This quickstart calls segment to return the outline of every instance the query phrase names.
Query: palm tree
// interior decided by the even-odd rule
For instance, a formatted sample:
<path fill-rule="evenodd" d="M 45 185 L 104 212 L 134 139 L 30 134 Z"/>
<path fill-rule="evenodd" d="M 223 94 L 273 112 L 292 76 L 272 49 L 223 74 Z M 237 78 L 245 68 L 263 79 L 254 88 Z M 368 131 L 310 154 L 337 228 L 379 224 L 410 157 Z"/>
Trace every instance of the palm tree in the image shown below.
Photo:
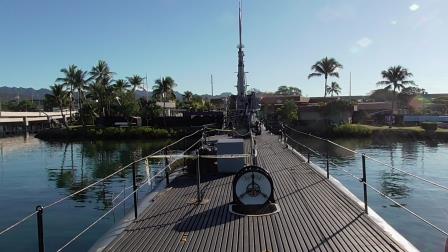
<path fill-rule="evenodd" d="M 76 78 L 77 72 L 78 71 L 77 66 L 72 64 L 68 68 L 64 68 L 59 71 L 63 73 L 64 77 L 58 78 L 55 81 L 60 83 L 65 87 L 69 88 L 70 104 L 69 103 L 70 118 L 72 118 L 72 106 L 74 94 L 74 87 L 76 82 Z"/>
<path fill-rule="evenodd" d="M 384 89 L 389 91 L 392 90 L 392 115 L 394 112 L 394 105 L 396 98 L 396 91 L 398 90 L 399 91 L 407 85 L 415 85 L 414 81 L 410 80 L 407 79 L 414 76 L 413 75 L 410 71 L 409 73 L 407 69 L 399 65 L 397 66 L 393 66 L 388 68 L 388 69 L 381 72 L 382 77 L 384 80 L 377 82 L 377 85 L 384 86 L 386 87 Z"/>
<path fill-rule="evenodd" d="M 153 88 L 153 97 L 159 100 L 163 101 L 167 101 L 171 99 L 175 99 L 174 87 L 178 86 L 177 85 L 174 80 L 170 77 L 164 77 L 166 78 L 161 78 L 156 80 L 154 85 Z"/>
<path fill-rule="evenodd" d="M 134 75 L 131 77 L 127 77 L 128 82 L 132 85 L 132 91 L 134 92 L 136 89 L 137 88 L 143 85 L 144 83 L 144 78 L 138 75 Z"/>
<path fill-rule="evenodd" d="M 343 68 L 343 66 L 333 58 L 331 58 L 325 57 L 319 61 L 314 64 L 311 68 L 314 72 L 308 75 L 308 80 L 312 77 L 320 76 L 324 75 L 325 79 L 324 96 L 325 97 L 326 97 L 327 91 L 327 82 L 328 76 L 333 76 L 339 78 L 339 73 L 337 72 L 338 70 Z"/>
<path fill-rule="evenodd" d="M 65 127 L 68 127 L 67 123 L 65 119 L 65 116 L 63 112 L 63 108 L 66 104 L 67 102 L 68 94 L 64 89 L 64 85 L 62 84 L 55 84 L 52 86 L 50 86 L 50 89 L 52 93 L 47 97 L 49 97 L 58 105 L 61 112 L 61 116 L 62 116 Z"/>
<path fill-rule="evenodd" d="M 123 93 L 131 86 L 128 82 L 127 80 L 122 79 L 118 79 L 113 86 L 114 86 L 115 91 L 118 93 Z"/>
<path fill-rule="evenodd" d="M 104 60 L 99 60 L 97 65 L 93 66 L 90 72 L 91 77 L 90 78 L 93 82 L 91 85 L 90 89 L 96 93 L 91 96 L 97 97 L 96 98 L 104 116 L 109 115 L 110 113 L 110 103 L 113 98 L 114 100 L 114 95 L 111 91 L 111 83 L 114 83 L 112 78 L 115 73 L 110 71 L 108 64 Z"/>
<path fill-rule="evenodd" d="M 92 79 L 96 81 L 94 82 L 100 83 L 106 86 L 109 83 L 105 80 L 112 80 L 112 76 L 116 73 L 110 71 L 110 69 L 107 63 L 108 62 L 102 61 L 104 60 L 99 60 L 97 64 L 98 65 L 93 66 L 90 72 L 91 78 Z"/>
<path fill-rule="evenodd" d="M 193 97 L 193 93 L 190 91 L 185 91 L 183 95 L 183 100 L 186 102 L 191 102 L 191 101 Z"/>
<path fill-rule="evenodd" d="M 339 95 L 341 91 L 341 89 L 337 82 L 332 82 L 327 88 L 327 93 L 332 95 L 331 96 L 333 97 L 333 94 Z"/>
<path fill-rule="evenodd" d="M 164 106 L 163 108 L 163 112 L 164 124 L 166 127 L 166 121 L 165 119 L 166 115 L 165 106 L 165 102 L 171 99 L 175 99 L 174 87 L 178 86 L 177 85 L 174 80 L 170 77 L 169 76 L 167 77 L 158 79 L 155 81 L 155 85 L 153 87 L 153 96 L 155 99 L 163 101 Z"/>

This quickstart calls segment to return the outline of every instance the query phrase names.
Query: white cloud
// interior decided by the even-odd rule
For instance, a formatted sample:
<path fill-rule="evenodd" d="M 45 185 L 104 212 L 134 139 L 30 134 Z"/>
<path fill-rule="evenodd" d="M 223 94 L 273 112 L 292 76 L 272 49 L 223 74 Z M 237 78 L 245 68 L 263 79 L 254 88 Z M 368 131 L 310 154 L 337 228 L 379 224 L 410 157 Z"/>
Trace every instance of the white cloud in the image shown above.
<path fill-rule="evenodd" d="M 415 12 L 413 11 L 417 11 L 420 7 L 419 5 L 414 3 L 415 4 L 413 4 L 409 6 L 409 10 Z"/>
<path fill-rule="evenodd" d="M 360 48 L 365 48 L 369 47 L 372 43 L 372 40 L 371 39 L 367 37 L 364 37 L 360 39 L 356 42 L 357 46 L 362 47 Z"/>
<path fill-rule="evenodd" d="M 350 52 L 353 54 L 355 54 L 368 47 L 373 43 L 372 39 L 371 39 L 367 37 L 364 37 L 356 41 L 355 45 L 354 45 L 350 48 Z"/>

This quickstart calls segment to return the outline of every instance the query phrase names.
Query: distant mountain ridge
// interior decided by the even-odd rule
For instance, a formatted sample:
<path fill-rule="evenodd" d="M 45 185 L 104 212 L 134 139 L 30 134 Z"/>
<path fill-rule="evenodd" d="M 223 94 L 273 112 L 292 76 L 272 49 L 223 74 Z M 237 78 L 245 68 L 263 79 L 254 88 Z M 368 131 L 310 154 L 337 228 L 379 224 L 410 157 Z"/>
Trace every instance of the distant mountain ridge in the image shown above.
<path fill-rule="evenodd" d="M 40 100 L 44 99 L 45 94 L 48 94 L 52 92 L 48 89 L 41 88 L 41 89 L 28 88 L 18 87 L 11 87 L 3 86 L 1 87 L 0 88 L 0 98 L 3 102 L 4 101 L 14 100 L 18 98 L 21 100 L 23 99 L 25 100 L 29 100 L 33 99 L 36 100 Z"/>
<path fill-rule="evenodd" d="M 29 88 L 18 87 L 14 87 L 2 86 L 0 89 L 0 100 L 3 101 L 15 100 L 18 98 L 21 100 L 32 100 L 30 99 L 39 100 L 43 100 L 46 94 L 50 94 L 52 92 L 48 89 L 43 88 L 39 89 Z M 144 97 L 152 97 L 152 92 L 149 92 L 141 90 L 137 90 L 135 93 L 137 98 Z M 213 98 L 220 98 L 232 95 L 230 92 L 225 92 L 218 95 L 213 96 Z M 179 100 L 183 100 L 183 94 L 179 92 L 175 91 L 176 99 Z M 206 94 L 200 95 L 205 99 L 210 99 L 212 95 Z"/>

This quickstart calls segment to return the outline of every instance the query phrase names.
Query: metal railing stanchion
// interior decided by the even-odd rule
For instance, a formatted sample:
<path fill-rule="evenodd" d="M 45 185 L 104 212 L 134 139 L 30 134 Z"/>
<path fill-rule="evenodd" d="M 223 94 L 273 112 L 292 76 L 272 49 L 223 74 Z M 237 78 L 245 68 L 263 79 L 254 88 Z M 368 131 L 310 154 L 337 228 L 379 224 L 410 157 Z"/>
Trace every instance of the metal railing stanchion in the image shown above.
<path fill-rule="evenodd" d="M 136 174 L 136 167 L 135 163 L 133 163 L 132 168 L 133 186 L 133 191 L 134 211 L 134 216 L 136 220 L 138 216 L 137 207 L 137 195 Z"/>
<path fill-rule="evenodd" d="M 43 217 L 43 207 L 39 205 L 39 206 L 36 207 L 37 214 L 38 240 L 39 252 L 44 252 L 45 250 L 44 242 Z"/>
<path fill-rule="evenodd" d="M 329 156 L 328 151 L 327 149 L 326 156 L 326 174 L 328 180 L 329 178 L 329 174 L 330 176 L 329 171 Z"/>
<path fill-rule="evenodd" d="M 308 149 L 307 158 L 307 163 L 310 163 L 310 159 L 311 155 L 309 150 Z"/>
<path fill-rule="evenodd" d="M 363 176 L 361 180 L 361 181 L 363 184 L 364 202 L 364 210 L 367 215 L 368 213 L 368 203 L 367 190 L 367 186 L 366 169 L 365 159 L 365 155 L 363 152 L 362 157 L 362 168 Z"/>
<path fill-rule="evenodd" d="M 165 158 L 165 173 L 166 183 L 166 187 L 168 187 L 169 183 L 169 161 L 167 155 L 168 155 L 168 151 L 167 148 L 165 148 L 164 153 L 166 157 Z"/>
<path fill-rule="evenodd" d="M 198 205 L 202 200 L 200 189 L 200 157 L 200 151 L 198 148 L 197 155 L 197 169 L 196 173 L 197 185 L 197 199 Z"/>

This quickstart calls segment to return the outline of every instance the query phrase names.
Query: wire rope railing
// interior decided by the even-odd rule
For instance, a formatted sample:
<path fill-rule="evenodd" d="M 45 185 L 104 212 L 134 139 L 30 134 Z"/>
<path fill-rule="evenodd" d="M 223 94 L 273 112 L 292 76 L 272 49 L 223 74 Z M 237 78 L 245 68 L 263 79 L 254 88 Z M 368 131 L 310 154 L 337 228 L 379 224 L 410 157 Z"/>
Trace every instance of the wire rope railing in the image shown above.
<path fill-rule="evenodd" d="M 438 183 L 414 174 L 393 166 L 383 162 L 375 158 L 365 154 L 363 154 L 366 158 L 384 166 L 400 172 L 410 176 L 427 183 L 437 187 L 448 191 L 448 186 L 445 186 Z M 307 136 L 323 141 L 338 147 L 355 154 L 359 154 L 360 153 L 356 151 L 336 143 L 328 139 L 323 138 L 298 130 L 286 125 L 283 126 L 297 133 L 306 135 Z"/>
<path fill-rule="evenodd" d="M 0 236 L 10 231 L 31 218 L 36 215 L 37 215 L 39 247 L 39 251 L 44 251 L 43 217 L 43 211 L 46 209 L 51 208 L 111 178 L 127 169 L 132 169 L 133 181 L 133 185 L 125 186 L 118 194 L 113 196 L 112 203 L 116 201 L 122 193 L 124 198 L 114 205 L 106 212 L 88 226 L 62 247 L 57 251 L 59 251 L 65 248 L 86 232 L 106 216 L 132 196 L 134 196 L 134 206 L 135 218 L 137 218 L 137 196 L 136 192 L 142 187 L 150 181 L 161 175 L 164 171 L 165 172 L 168 185 L 169 181 L 169 177 L 168 170 L 172 164 L 180 159 L 191 158 L 221 158 L 225 159 L 234 158 L 243 158 L 253 156 L 253 154 L 238 154 L 216 155 L 188 155 L 187 153 L 200 144 L 204 144 L 204 139 L 208 133 L 215 132 L 227 132 L 242 137 L 248 136 L 248 134 L 243 135 L 233 130 L 210 128 L 204 127 L 173 142 L 146 156 L 134 160 L 108 175 L 72 193 L 62 197 L 44 206 L 37 206 L 35 211 L 25 216 L 18 221 L 0 231 Z M 165 159 L 165 166 L 154 175 L 145 179 L 139 186 L 136 186 L 136 164 L 144 160 L 147 161 L 150 159 Z M 168 149 L 184 140 L 184 150 L 179 154 L 168 154 Z M 202 132 L 202 137 L 187 148 L 185 144 L 187 139 L 197 135 Z M 126 190 L 132 189 L 133 189 L 126 197 Z M 175 158 L 171 163 L 168 162 L 168 158 Z"/>
<path fill-rule="evenodd" d="M 93 187 L 111 178 L 127 169 L 131 168 L 135 169 L 135 165 L 140 162 L 151 158 L 173 146 L 194 136 L 201 132 L 205 132 L 206 128 L 202 128 L 171 143 L 144 157 L 134 160 L 126 165 L 121 167 L 117 170 L 110 174 L 80 189 L 72 193 L 54 201 L 46 205 L 36 207 L 36 210 L 27 215 L 23 217 L 19 220 L 12 224 L 1 230 L 0 231 L 0 237 L 36 215 L 38 219 L 38 224 L 42 222 L 43 210 L 53 207 L 61 203 L 66 200 L 75 196 Z M 200 139 L 192 145 L 188 148 L 184 150 L 183 154 L 184 153 L 190 150 L 200 142 Z M 123 189 L 124 191 L 135 186 L 128 186 Z M 38 234 L 39 240 L 43 239 L 43 235 Z M 43 248 L 39 248 L 40 251 L 43 251 Z M 162 171 L 166 171 L 166 167 Z M 161 172 L 156 173 L 160 175 Z M 122 194 L 122 192 L 118 194 Z M 41 241 L 38 242 L 41 243 Z"/>
<path fill-rule="evenodd" d="M 431 227 L 437 231 L 447 236 L 448 236 L 448 231 L 441 228 L 397 201 L 379 190 L 367 182 L 365 160 L 368 159 L 385 166 L 398 171 L 445 190 L 448 190 L 448 187 L 439 184 L 435 182 L 397 168 L 380 161 L 361 152 L 362 158 L 362 169 L 363 177 L 359 177 L 341 167 L 337 164 L 329 160 L 328 152 L 326 156 L 302 143 L 286 132 L 285 127 L 295 132 L 323 141 L 351 152 L 355 154 L 359 154 L 359 152 L 333 142 L 333 141 L 298 130 L 292 128 L 286 125 L 283 125 L 281 134 L 281 140 L 289 146 L 288 139 L 306 150 L 308 154 L 308 158 L 307 162 L 310 162 L 310 154 L 312 153 L 318 157 L 326 159 L 327 169 L 327 178 L 329 178 L 329 164 L 331 164 L 339 170 L 340 170 L 362 183 L 364 188 L 364 211 L 368 214 L 367 191 L 367 187 L 379 194 L 381 196 L 392 202 L 397 206 Z"/>

